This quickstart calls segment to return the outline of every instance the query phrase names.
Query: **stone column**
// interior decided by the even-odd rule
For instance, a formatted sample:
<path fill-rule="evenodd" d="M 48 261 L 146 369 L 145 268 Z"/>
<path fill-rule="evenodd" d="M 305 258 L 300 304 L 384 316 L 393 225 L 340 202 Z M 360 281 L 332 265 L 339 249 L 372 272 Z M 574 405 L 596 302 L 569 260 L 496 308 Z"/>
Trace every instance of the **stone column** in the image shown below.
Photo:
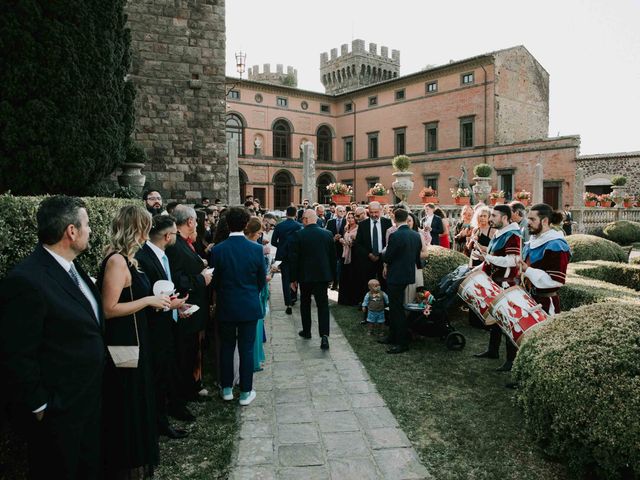
<path fill-rule="evenodd" d="M 543 203 L 543 168 L 541 164 L 537 163 L 534 169 L 533 183 L 532 196 L 532 204 L 534 205 L 539 203 Z"/>
<path fill-rule="evenodd" d="M 576 177 L 574 187 L 573 209 L 572 210 L 574 220 L 577 224 L 577 233 L 585 233 L 585 228 L 583 214 L 584 208 L 584 204 L 582 196 L 584 191 L 584 169 L 579 167 L 576 171 Z"/>
<path fill-rule="evenodd" d="M 302 145 L 303 175 L 302 197 L 308 199 L 310 203 L 318 201 L 317 196 L 317 191 L 315 169 L 315 150 L 314 146 L 311 142 L 307 142 Z"/>
<path fill-rule="evenodd" d="M 228 186 L 227 190 L 228 192 L 227 204 L 231 206 L 236 206 L 241 204 L 240 193 L 240 181 L 238 159 L 238 147 L 237 142 L 233 141 L 227 141 L 228 163 L 228 174 L 227 178 Z"/>

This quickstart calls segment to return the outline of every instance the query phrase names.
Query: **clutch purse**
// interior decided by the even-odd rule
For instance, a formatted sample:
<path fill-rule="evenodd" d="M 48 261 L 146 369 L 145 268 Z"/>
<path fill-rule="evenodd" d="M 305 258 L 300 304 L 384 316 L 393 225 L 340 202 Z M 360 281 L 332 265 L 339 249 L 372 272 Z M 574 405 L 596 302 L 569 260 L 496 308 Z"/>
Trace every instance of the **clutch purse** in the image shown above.
<path fill-rule="evenodd" d="M 117 368 L 137 368 L 139 357 L 139 341 L 136 312 L 133 313 L 136 336 L 136 345 L 130 346 L 107 346 L 108 350 L 114 363 Z M 130 285 L 131 297 L 133 301 L 133 294 Z"/>

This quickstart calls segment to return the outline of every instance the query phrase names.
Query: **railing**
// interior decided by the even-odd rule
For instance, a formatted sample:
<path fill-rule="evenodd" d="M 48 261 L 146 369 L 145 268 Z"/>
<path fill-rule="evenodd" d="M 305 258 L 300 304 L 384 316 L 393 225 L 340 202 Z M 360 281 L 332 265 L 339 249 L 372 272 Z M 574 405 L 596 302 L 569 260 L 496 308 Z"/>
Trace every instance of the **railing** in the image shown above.
<path fill-rule="evenodd" d="M 640 222 L 640 208 L 605 208 L 599 207 L 587 208 L 582 208 L 572 209 L 573 220 L 577 225 L 575 231 L 578 233 L 591 233 L 606 226 L 609 223 L 621 220 Z"/>

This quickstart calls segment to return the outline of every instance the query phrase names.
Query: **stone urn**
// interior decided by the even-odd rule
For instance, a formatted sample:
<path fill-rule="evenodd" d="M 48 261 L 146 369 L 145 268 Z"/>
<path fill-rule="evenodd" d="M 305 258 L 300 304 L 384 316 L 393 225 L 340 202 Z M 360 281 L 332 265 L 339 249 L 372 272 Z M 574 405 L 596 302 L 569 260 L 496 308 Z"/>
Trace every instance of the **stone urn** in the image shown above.
<path fill-rule="evenodd" d="M 481 201 L 485 204 L 488 204 L 489 195 L 491 191 L 491 187 L 490 183 L 491 181 L 491 177 L 474 177 L 473 179 L 475 183 L 472 188 L 476 199 L 476 201 Z"/>
<path fill-rule="evenodd" d="M 614 185 L 610 194 L 610 196 L 615 203 L 617 208 L 623 208 L 623 203 L 624 203 L 622 199 L 627 195 L 627 189 L 626 185 L 622 186 Z"/>
<path fill-rule="evenodd" d="M 141 173 L 141 169 L 146 165 L 143 163 L 124 163 L 121 165 L 122 173 L 117 177 L 120 187 L 130 187 L 138 193 L 141 194 L 147 177 Z"/>
<path fill-rule="evenodd" d="M 414 187 L 414 183 L 412 180 L 413 172 L 407 171 L 396 171 L 391 174 L 397 179 L 392 183 L 392 188 L 396 196 L 402 200 L 400 201 L 406 203 L 409 195 L 412 191 Z"/>

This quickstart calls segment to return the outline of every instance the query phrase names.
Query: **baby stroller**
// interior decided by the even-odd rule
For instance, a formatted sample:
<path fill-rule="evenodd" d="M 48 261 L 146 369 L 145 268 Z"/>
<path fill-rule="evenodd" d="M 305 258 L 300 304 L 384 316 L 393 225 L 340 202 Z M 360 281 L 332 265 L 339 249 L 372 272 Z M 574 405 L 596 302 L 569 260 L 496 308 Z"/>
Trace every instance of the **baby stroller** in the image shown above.
<path fill-rule="evenodd" d="M 456 292 L 459 284 L 463 281 L 469 270 L 468 266 L 461 266 L 449 274 L 445 275 L 440 281 L 437 288 L 431 294 L 424 304 L 405 304 L 405 309 L 409 311 L 408 319 L 410 331 L 415 335 L 419 335 L 427 337 L 438 337 L 445 341 L 446 348 L 450 350 L 463 350 L 467 342 L 464 336 L 450 324 L 447 311 L 454 306 L 459 300 Z M 430 311 L 425 311 L 426 304 L 430 305 Z M 417 291 L 425 291 L 424 287 L 418 287 Z"/>

